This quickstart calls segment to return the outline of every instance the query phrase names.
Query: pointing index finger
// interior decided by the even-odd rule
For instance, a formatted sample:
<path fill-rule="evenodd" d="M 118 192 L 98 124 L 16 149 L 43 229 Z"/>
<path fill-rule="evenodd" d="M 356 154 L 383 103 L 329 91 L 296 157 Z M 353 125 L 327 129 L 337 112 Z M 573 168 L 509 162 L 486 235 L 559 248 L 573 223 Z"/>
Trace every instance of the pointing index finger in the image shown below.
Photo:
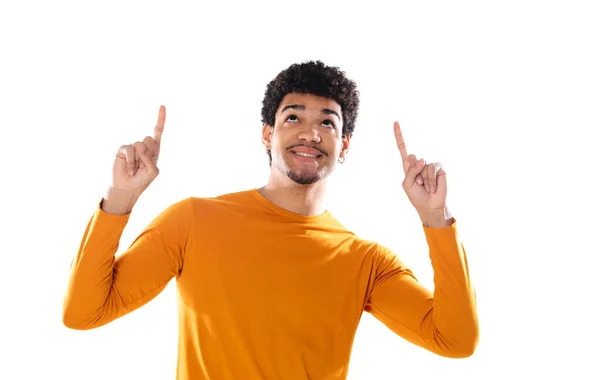
<path fill-rule="evenodd" d="M 402 134 L 401 131 L 398 121 L 394 122 L 394 131 L 396 138 L 397 145 L 401 155 L 403 162 L 407 162 L 408 156 L 408 155 L 405 142 Z"/>
<path fill-rule="evenodd" d="M 154 139 L 157 144 L 160 144 L 161 139 L 163 131 L 164 131 L 164 127 L 166 115 L 166 109 L 164 105 L 160 105 L 159 113 L 157 123 L 154 130 Z"/>

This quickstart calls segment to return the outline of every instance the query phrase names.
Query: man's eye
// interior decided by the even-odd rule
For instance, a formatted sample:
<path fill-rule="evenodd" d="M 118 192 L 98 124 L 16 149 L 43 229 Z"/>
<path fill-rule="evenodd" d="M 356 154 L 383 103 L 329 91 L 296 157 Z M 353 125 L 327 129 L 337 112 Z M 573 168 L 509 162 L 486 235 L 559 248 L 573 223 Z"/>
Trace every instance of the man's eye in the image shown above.
<path fill-rule="evenodd" d="M 296 115 L 289 115 L 287 119 L 285 120 L 289 122 L 291 121 L 292 122 L 298 121 L 298 119 Z"/>
<path fill-rule="evenodd" d="M 324 120 L 323 123 L 324 124 L 329 127 L 333 127 L 335 126 L 334 124 L 331 120 L 327 119 L 328 120 Z"/>

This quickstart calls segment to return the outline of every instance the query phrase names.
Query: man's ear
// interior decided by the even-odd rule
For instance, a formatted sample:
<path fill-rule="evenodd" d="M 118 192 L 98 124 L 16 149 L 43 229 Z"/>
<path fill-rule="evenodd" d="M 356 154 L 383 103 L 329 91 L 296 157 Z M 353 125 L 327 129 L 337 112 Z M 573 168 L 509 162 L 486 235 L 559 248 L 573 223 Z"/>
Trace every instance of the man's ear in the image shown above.
<path fill-rule="evenodd" d="M 263 144 L 267 150 L 271 150 L 271 144 L 273 131 L 273 127 L 265 123 L 264 125 L 263 123 L 262 136 L 262 140 Z"/>
<path fill-rule="evenodd" d="M 348 153 L 350 145 L 350 137 L 348 136 L 343 136 L 342 139 L 342 147 L 340 153 L 340 158 L 343 158 Z"/>

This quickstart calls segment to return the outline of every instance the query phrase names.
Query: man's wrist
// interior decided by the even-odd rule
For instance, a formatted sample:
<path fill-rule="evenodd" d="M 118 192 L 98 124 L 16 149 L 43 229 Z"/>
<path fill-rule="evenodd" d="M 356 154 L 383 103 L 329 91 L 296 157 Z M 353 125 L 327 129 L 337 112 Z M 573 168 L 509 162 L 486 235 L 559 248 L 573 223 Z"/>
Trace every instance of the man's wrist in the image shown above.
<path fill-rule="evenodd" d="M 100 206 L 103 211 L 110 214 L 123 215 L 129 214 L 132 210 L 140 195 L 122 190 L 111 187 L 110 186 L 101 202 Z"/>
<path fill-rule="evenodd" d="M 454 221 L 454 220 L 448 208 L 449 207 L 445 207 L 441 209 L 428 210 L 419 213 L 423 226 L 430 228 L 444 228 L 450 226 Z"/>

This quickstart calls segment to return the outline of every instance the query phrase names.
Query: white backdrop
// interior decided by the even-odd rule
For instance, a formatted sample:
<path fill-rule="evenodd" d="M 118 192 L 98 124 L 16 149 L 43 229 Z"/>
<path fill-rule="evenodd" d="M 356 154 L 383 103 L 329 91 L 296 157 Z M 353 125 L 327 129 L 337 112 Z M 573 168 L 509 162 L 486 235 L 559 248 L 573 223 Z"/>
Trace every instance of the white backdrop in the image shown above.
<path fill-rule="evenodd" d="M 331 179 L 329 210 L 357 234 L 390 245 L 426 285 L 432 287 L 432 272 L 419 220 L 401 189 L 402 169 L 393 134 L 393 120 L 400 120 L 410 152 L 445 165 L 449 183 L 449 203 L 467 251 L 478 298 L 482 338 L 474 356 L 461 360 L 443 359 L 402 341 L 367 313 L 358 328 L 348 379 L 449 379 L 558 378 L 598 379 L 598 253 L 598 147 L 593 137 L 600 126 L 599 13 L 592 1 L 412 2 L 364 2 L 357 6 L 344 2 L 231 2 L 218 5 L 197 2 L 155 1 L 54 2 L 6 1 L 0 5 L 0 86 L 1 154 L 0 379 L 174 379 L 176 355 L 176 311 L 174 282 L 150 304 L 102 328 L 84 332 L 69 330 L 61 324 L 61 307 L 71 258 L 76 254 L 85 226 L 106 188 L 116 148 L 151 134 L 160 104 L 167 105 L 167 118 L 159 167 L 162 172 L 137 205 L 120 243 L 124 250 L 149 221 L 171 203 L 188 196 L 210 196 L 264 185 L 268 176 L 268 160 L 261 143 L 260 107 L 266 84 L 289 64 L 315 58 L 340 67 L 358 83 L 362 104 L 349 156 Z"/>

